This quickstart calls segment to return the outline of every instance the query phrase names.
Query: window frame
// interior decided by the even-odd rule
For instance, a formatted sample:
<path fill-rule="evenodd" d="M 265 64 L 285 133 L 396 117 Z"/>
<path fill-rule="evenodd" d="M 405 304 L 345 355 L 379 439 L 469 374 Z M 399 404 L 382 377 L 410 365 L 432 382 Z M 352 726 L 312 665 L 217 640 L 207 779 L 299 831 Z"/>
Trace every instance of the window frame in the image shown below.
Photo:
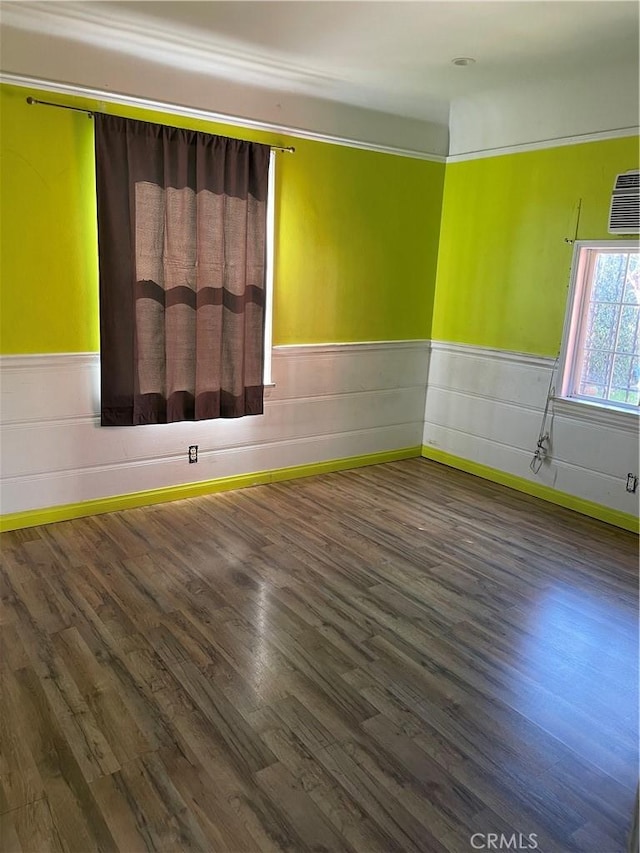
<path fill-rule="evenodd" d="M 631 252 L 639 252 L 639 243 L 637 239 L 584 240 L 574 241 L 570 282 L 567 299 L 561 347 L 558 366 L 559 388 L 556 398 L 563 401 L 597 409 L 626 414 L 637 417 L 640 413 L 640 407 L 633 404 L 600 399 L 576 393 L 576 388 L 581 361 L 584 357 L 584 339 L 586 332 L 586 315 L 588 308 L 591 279 L 597 253 L 588 250 Z"/>
<path fill-rule="evenodd" d="M 276 178 L 275 174 L 277 158 L 275 149 L 271 147 L 268 176 L 266 238 L 265 304 L 263 356 L 263 382 L 265 389 L 275 387 L 272 377 L 273 318 L 274 277 L 275 263 L 275 194 Z"/>

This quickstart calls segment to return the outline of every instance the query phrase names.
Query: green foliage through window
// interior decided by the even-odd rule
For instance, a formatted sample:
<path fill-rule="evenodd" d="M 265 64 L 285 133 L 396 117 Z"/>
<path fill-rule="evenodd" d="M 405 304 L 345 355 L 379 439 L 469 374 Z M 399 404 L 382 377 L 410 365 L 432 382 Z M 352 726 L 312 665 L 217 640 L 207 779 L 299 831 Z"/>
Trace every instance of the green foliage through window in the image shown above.
<path fill-rule="evenodd" d="M 625 251 L 597 251 L 586 304 L 585 326 L 582 353 L 576 391 L 579 396 L 636 406 L 640 405 L 640 353 L 639 336 L 640 314 L 640 253 Z"/>

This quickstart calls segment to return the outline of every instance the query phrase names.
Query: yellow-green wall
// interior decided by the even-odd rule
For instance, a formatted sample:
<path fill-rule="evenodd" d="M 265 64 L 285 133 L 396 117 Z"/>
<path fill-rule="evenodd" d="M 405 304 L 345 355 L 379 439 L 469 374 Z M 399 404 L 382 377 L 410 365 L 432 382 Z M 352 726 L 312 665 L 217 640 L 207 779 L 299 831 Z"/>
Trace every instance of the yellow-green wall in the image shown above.
<path fill-rule="evenodd" d="M 278 197 L 281 201 L 277 249 L 278 262 L 274 309 L 274 338 L 279 343 L 427 338 L 430 333 L 445 165 L 385 154 L 296 140 L 296 153 L 282 170 Z"/>
<path fill-rule="evenodd" d="M 578 239 L 607 238 L 607 216 L 614 175 L 639 166 L 637 136 L 447 164 L 440 164 L 186 118 L 56 95 L 54 99 L 143 119 L 296 147 L 295 155 L 278 154 L 274 344 L 429 338 L 555 356 L 560 344 L 572 251 L 565 239 L 575 237 L 579 203 Z M 0 89 L 0 350 L 3 354 L 90 351 L 99 349 L 97 259 L 92 121 L 82 114 L 25 104 L 29 93 L 47 100 L 51 95 L 3 85 Z"/>
<path fill-rule="evenodd" d="M 99 349 L 97 271 L 97 247 L 94 169 L 91 147 L 92 123 L 86 116 L 48 108 L 28 107 L 25 102 L 26 91 L 3 88 L 0 94 L 0 347 L 3 354 L 91 351 Z"/>
<path fill-rule="evenodd" d="M 277 257 L 274 302 L 274 344 L 425 338 L 430 333 L 445 165 L 261 132 L 180 117 L 4 86 L 0 88 L 0 271 L 1 279 L 0 350 L 3 354 L 94 351 L 99 348 L 97 251 L 92 120 L 79 113 L 26 104 L 26 96 L 89 106 L 106 112 L 282 145 L 295 144 L 295 155 L 277 155 Z"/>
<path fill-rule="evenodd" d="M 433 339 L 546 355 L 556 355 L 560 347 L 573 247 L 564 241 L 577 235 L 578 239 L 615 239 L 607 234 L 607 220 L 612 189 L 616 174 L 638 167 L 638 137 L 628 137 L 447 164 L 432 332 Z"/>

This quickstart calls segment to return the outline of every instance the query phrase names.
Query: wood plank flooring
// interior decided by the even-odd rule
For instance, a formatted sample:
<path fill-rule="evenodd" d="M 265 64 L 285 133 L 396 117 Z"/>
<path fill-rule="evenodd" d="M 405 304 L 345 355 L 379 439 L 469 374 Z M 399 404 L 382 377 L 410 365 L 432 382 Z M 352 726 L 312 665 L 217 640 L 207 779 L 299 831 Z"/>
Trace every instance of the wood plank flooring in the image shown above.
<path fill-rule="evenodd" d="M 637 782 L 638 752 L 638 548 L 635 536 L 426 460 L 416 459 L 8 533 L 1 538 L 0 848 L 7 853 L 53 851 L 239 851 L 357 851 L 363 853 L 505 849 L 615 853 L 625 850 Z"/>

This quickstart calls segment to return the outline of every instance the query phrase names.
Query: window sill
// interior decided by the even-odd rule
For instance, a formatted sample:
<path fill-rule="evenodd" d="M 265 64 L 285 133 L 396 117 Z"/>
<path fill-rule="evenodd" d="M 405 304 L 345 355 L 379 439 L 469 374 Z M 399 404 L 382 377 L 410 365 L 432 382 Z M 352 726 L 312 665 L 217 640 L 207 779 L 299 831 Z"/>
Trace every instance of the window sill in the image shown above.
<path fill-rule="evenodd" d="M 553 401 L 554 412 L 561 416 L 565 416 L 585 421 L 591 424 L 629 431 L 637 433 L 640 422 L 640 409 L 629 409 L 575 398 L 555 397 Z"/>

